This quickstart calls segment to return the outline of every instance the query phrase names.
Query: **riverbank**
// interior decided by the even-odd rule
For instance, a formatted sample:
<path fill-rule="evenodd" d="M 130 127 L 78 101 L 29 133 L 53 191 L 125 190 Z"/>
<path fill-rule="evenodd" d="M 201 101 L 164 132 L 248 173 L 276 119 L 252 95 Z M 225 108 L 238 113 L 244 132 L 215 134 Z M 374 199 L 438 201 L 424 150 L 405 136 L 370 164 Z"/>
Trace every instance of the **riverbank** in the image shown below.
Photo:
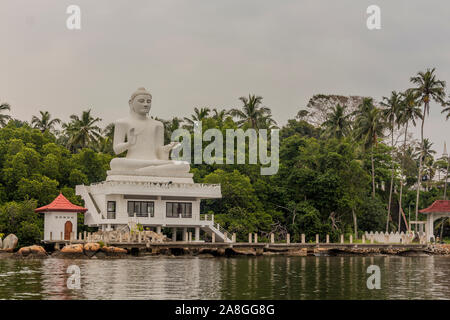
<path fill-rule="evenodd" d="M 34 246 L 22 248 L 16 252 L 0 252 L 0 259 L 45 259 L 49 257 L 63 259 L 112 259 L 142 256 L 196 256 L 208 258 L 219 257 L 250 256 L 286 256 L 290 257 L 297 256 L 381 256 L 385 255 L 408 256 L 420 256 L 435 255 L 450 256 L 450 245 L 446 244 L 412 245 L 351 245 L 321 246 L 312 244 L 298 245 L 294 244 L 271 246 L 264 244 L 247 244 L 221 245 L 194 243 L 161 244 L 148 246 L 125 248 L 121 248 L 113 246 L 105 246 L 98 243 L 80 244 L 67 245 L 60 250 L 52 250 L 46 251 L 42 246 Z"/>

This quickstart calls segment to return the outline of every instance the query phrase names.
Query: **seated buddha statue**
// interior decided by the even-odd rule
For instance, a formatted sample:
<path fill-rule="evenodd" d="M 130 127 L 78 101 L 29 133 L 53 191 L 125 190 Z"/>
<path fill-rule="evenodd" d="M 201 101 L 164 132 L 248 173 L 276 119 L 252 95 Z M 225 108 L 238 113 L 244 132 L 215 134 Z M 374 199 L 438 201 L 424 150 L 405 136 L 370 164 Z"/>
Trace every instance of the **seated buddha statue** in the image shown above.
<path fill-rule="evenodd" d="M 163 123 L 148 117 L 151 107 L 152 97 L 150 93 L 143 88 L 140 88 L 132 94 L 129 101 L 130 115 L 127 117 L 116 121 L 115 126 L 113 142 L 113 149 L 116 154 L 120 154 L 126 151 L 126 157 L 122 158 L 114 158 L 110 163 L 111 170 L 107 175 L 157 176 L 155 177 L 193 177 L 189 172 L 190 168 L 189 162 L 169 160 L 169 156 L 172 149 L 178 146 L 178 142 L 173 142 L 164 146 L 164 128 Z"/>

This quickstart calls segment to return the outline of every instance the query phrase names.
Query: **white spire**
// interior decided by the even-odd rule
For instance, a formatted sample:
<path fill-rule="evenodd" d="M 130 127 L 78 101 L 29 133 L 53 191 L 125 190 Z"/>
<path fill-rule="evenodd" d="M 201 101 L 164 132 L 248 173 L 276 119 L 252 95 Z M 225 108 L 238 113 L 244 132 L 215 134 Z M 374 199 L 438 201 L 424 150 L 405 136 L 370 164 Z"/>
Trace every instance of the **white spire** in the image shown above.
<path fill-rule="evenodd" d="M 444 143 L 444 150 L 443 155 L 444 159 L 446 157 L 448 157 L 447 149 L 445 140 Z"/>

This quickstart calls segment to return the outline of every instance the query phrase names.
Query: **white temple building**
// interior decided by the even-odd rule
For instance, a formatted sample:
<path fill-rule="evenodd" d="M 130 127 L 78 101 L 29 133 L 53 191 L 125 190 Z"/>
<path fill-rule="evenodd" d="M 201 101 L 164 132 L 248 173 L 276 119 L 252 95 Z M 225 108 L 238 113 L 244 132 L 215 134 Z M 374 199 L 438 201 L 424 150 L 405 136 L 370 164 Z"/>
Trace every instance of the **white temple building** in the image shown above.
<path fill-rule="evenodd" d="M 221 185 L 194 183 L 190 171 L 190 165 L 186 162 L 169 160 L 169 155 L 172 149 L 176 147 L 179 143 L 172 143 L 164 146 L 164 128 L 162 123 L 148 117 L 151 105 L 152 96 L 143 88 L 139 88 L 129 99 L 130 113 L 128 117 L 115 122 L 115 128 L 113 146 L 117 155 L 126 151 L 126 157 L 119 157 L 112 160 L 106 181 L 90 185 L 76 185 L 76 194 L 81 196 L 84 200 L 87 211 L 85 215 L 85 224 L 103 230 L 131 230 L 138 224 L 161 233 L 163 228 L 172 228 L 172 234 L 177 234 L 177 230 L 182 229 L 182 240 L 186 241 L 187 229 L 194 229 L 195 236 L 194 241 L 200 241 L 200 230 L 214 236 L 216 241 L 230 241 L 230 237 L 225 230 L 215 223 L 213 215 L 200 215 L 200 203 L 202 199 L 221 198 Z"/>

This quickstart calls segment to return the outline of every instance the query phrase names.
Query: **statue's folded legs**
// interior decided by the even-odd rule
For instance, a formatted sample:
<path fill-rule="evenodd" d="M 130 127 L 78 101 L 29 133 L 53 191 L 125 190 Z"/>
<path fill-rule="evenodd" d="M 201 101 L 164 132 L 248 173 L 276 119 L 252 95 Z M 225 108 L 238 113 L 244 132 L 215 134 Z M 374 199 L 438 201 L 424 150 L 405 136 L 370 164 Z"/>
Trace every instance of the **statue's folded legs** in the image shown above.
<path fill-rule="evenodd" d="M 162 160 L 144 160 L 136 159 L 118 158 L 114 158 L 110 164 L 112 172 L 127 172 L 133 174 L 154 175 L 152 174 L 159 175 L 163 174 L 170 176 L 170 173 L 187 173 L 190 171 L 190 167 L 189 163 L 184 161 Z"/>

